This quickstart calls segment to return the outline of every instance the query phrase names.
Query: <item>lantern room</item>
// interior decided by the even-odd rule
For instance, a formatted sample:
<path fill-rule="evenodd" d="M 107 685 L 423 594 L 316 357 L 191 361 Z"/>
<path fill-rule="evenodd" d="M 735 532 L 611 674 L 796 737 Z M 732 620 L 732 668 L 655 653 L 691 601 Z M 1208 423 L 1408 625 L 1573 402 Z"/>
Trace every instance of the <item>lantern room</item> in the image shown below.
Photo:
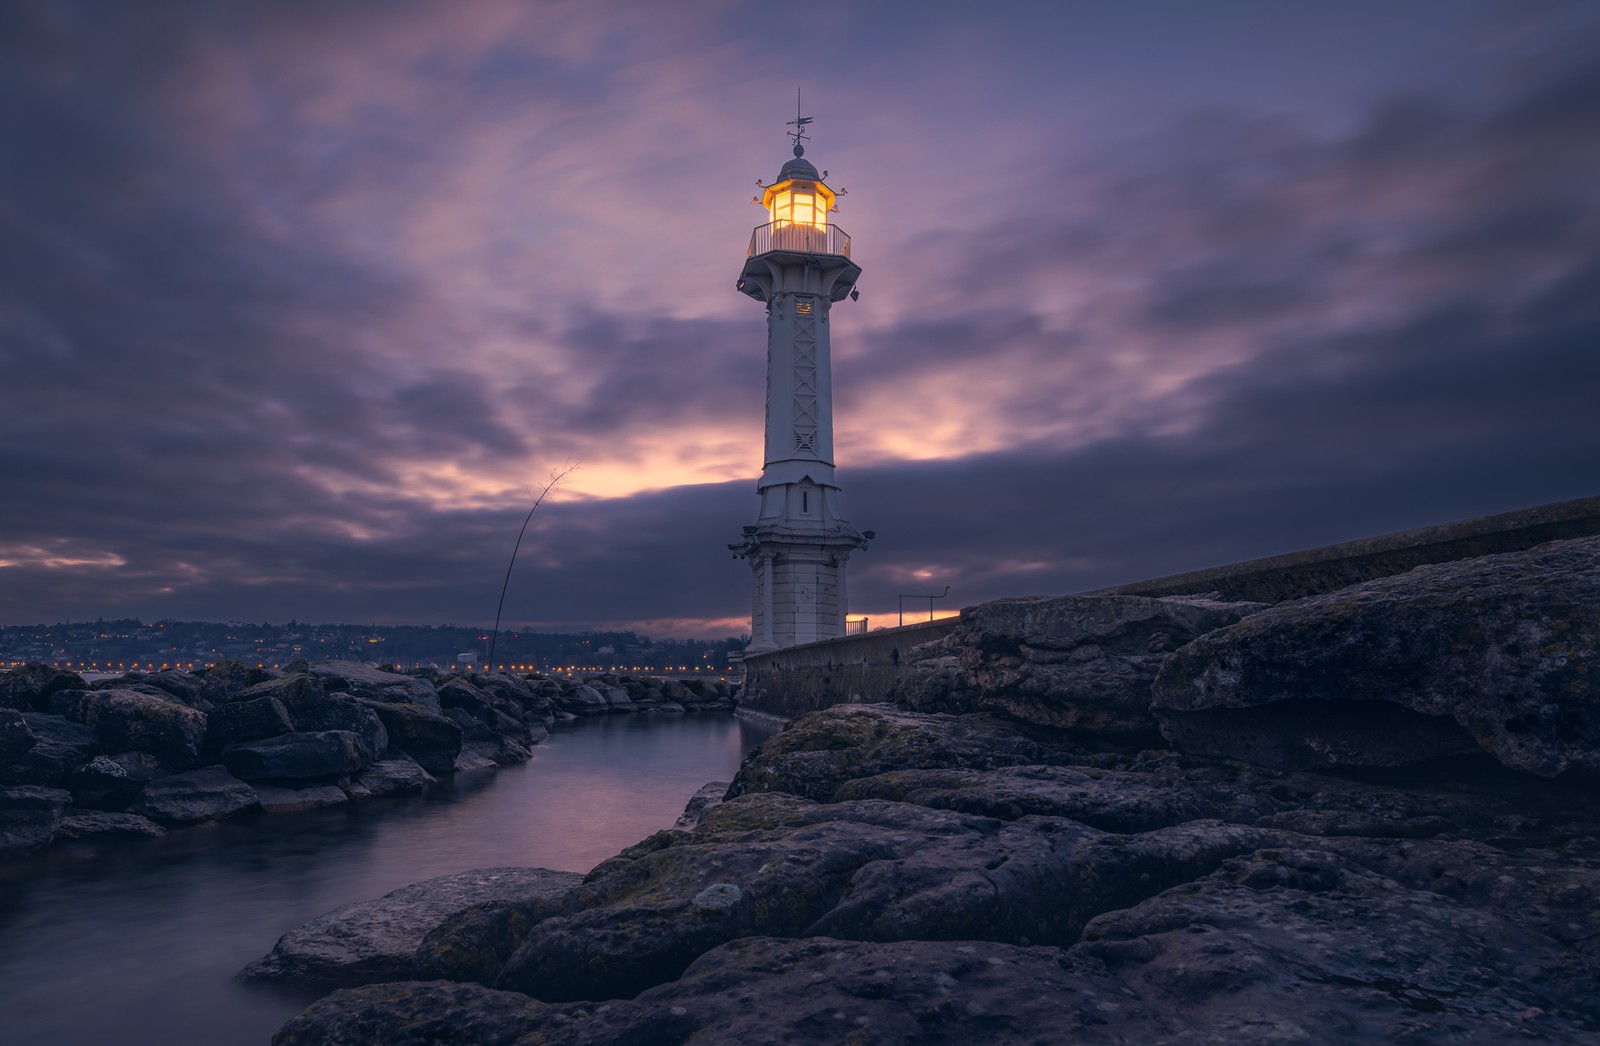
<path fill-rule="evenodd" d="M 772 222 L 778 226 L 802 225 L 820 229 L 826 228 L 828 215 L 834 204 L 836 193 L 823 182 L 814 165 L 802 158 L 803 147 L 795 146 L 796 157 L 784 165 L 780 172 L 778 181 L 764 190 L 761 203 L 768 211 Z"/>
<path fill-rule="evenodd" d="M 755 201 L 769 212 L 770 223 L 763 229 L 758 229 L 755 240 L 762 241 L 759 248 L 753 241 L 752 254 L 769 250 L 811 253 L 841 253 L 830 246 L 835 237 L 830 238 L 828 216 L 833 209 L 838 194 L 826 185 L 814 165 L 803 158 L 804 147 L 796 143 L 794 158 L 784 164 L 775 183 L 764 187 L 762 195 Z"/>

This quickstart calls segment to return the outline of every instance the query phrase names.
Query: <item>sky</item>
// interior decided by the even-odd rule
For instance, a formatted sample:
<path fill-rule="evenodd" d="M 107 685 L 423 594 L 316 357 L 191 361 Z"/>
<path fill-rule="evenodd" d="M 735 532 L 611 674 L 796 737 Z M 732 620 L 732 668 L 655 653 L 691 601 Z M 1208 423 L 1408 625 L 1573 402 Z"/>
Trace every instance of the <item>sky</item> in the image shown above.
<path fill-rule="evenodd" d="M 749 566 L 726 551 L 758 509 L 766 338 L 762 307 L 733 288 L 760 211 L 749 199 L 787 158 L 797 90 L 813 125 L 807 154 L 845 194 L 835 221 L 851 236 L 862 297 L 833 307 L 835 448 L 845 517 L 878 538 L 850 560 L 850 610 L 881 626 L 934 605 L 950 610 L 1009 595 L 1058 594 L 1600 493 L 1600 3 L 1533 0 L 898 2 L 259 0 L 4 0 L 0 24 L 0 625 L 121 617 L 284 622 L 489 624 L 525 513 L 554 471 L 576 465 L 534 515 L 507 585 L 505 624 L 552 631 L 629 628 L 659 637 L 730 636 L 749 631 Z"/>

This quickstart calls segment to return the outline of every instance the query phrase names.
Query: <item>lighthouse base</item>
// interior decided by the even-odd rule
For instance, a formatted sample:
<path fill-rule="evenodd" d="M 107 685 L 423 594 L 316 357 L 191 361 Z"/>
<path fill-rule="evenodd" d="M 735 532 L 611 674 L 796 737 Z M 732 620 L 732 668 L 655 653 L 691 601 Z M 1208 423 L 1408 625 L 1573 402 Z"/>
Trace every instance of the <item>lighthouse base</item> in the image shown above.
<path fill-rule="evenodd" d="M 778 532 L 791 528 L 748 527 L 744 542 L 729 546 L 736 555 L 749 560 L 752 571 L 752 639 L 746 650 L 757 653 L 843 636 L 846 607 L 846 567 L 850 552 L 866 546 L 864 537 L 846 525 L 832 531 L 803 534 Z"/>

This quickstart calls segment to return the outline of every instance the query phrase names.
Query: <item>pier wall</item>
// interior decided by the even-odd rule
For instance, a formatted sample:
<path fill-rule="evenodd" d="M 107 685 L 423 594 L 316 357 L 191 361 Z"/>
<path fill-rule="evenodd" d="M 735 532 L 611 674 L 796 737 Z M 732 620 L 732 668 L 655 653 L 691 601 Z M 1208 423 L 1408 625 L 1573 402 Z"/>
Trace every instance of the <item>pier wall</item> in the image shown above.
<path fill-rule="evenodd" d="M 1523 550 L 1550 541 L 1600 534 L 1600 497 L 1589 497 L 1124 584 L 1079 594 L 1166 596 L 1216 593 L 1226 599 L 1276 603 L 1331 591 L 1430 564 Z M 747 657 L 739 709 L 785 718 L 837 704 L 881 701 L 908 661 L 910 648 L 945 637 L 958 627 L 960 618 L 945 619 L 817 642 Z"/>
<path fill-rule="evenodd" d="M 739 709 L 785 718 L 838 704 L 881 701 L 906 662 L 912 647 L 942 638 L 955 630 L 960 620 L 954 617 L 843 637 L 747 656 Z"/>

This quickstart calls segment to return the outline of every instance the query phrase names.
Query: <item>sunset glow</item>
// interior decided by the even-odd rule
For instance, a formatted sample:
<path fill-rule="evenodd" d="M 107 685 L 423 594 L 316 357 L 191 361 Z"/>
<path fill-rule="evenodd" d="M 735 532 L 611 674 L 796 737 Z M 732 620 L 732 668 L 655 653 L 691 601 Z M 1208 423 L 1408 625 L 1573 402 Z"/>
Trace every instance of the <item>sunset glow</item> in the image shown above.
<path fill-rule="evenodd" d="M 850 610 L 885 624 L 906 585 L 950 590 L 949 609 L 1018 593 L 1064 592 L 1594 493 L 1600 318 L 1595 314 L 1600 15 L 1591 5 L 1422 0 L 1410 4 L 1288 5 L 1031 5 L 1024 9 L 825 4 L 806 15 L 828 29 L 812 48 L 773 48 L 770 23 L 740 4 L 243 4 L 218 18 L 204 4 L 24 6 L 0 17 L 7 161 L 0 161 L 0 354 L 12 379 L 0 385 L 0 619 L 17 622 L 110 616 L 479 622 L 493 605 L 519 525 L 550 471 L 577 464 L 532 523 L 505 608 L 514 620 L 547 629 L 622 625 L 684 635 L 748 628 L 750 572 L 726 550 L 753 511 L 763 445 L 766 320 L 734 287 L 756 230 L 778 222 L 811 238 L 847 235 L 861 295 L 831 308 L 835 444 L 845 518 L 880 535 L 850 561 Z M 827 176 L 780 183 L 798 86 L 811 116 L 804 158 Z"/>

